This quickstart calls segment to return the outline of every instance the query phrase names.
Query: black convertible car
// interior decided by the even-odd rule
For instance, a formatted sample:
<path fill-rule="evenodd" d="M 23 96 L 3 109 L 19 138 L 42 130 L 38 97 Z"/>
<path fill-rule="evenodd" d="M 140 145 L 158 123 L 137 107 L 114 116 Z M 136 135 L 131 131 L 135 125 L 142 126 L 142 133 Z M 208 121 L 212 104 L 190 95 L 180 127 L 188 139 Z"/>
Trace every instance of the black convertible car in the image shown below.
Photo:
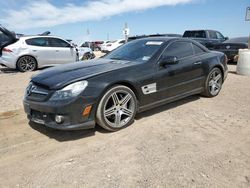
<path fill-rule="evenodd" d="M 214 50 L 222 52 L 226 54 L 229 61 L 236 62 L 237 62 L 238 58 L 238 53 L 239 49 L 244 49 L 248 48 L 248 37 L 237 37 L 239 38 L 235 38 L 229 39 L 227 40 L 222 43 L 214 45 Z"/>
<path fill-rule="evenodd" d="M 227 59 L 223 53 L 210 51 L 200 44 L 189 39 L 179 38 L 173 38 L 156 37 L 134 40 L 120 47 L 102 58 L 95 60 L 90 60 L 85 63 L 73 63 L 48 69 L 33 77 L 26 91 L 23 103 L 25 111 L 31 121 L 42 124 L 48 127 L 65 130 L 93 128 L 97 124 L 110 131 L 116 131 L 130 125 L 133 121 L 136 113 L 195 94 L 202 94 L 208 97 L 215 97 L 220 91 L 223 83 L 226 78 L 228 70 L 227 65 Z"/>

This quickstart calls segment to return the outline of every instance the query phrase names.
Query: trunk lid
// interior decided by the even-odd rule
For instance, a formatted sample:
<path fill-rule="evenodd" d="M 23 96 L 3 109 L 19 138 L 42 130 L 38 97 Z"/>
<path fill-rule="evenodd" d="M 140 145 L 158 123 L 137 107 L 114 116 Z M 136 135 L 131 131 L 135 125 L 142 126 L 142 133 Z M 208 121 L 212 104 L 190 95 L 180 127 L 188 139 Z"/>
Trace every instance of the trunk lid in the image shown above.
<path fill-rule="evenodd" d="M 16 37 L 15 33 L 12 32 L 8 30 L 2 26 L 0 24 L 0 56 L 1 58 L 3 48 L 11 44 L 16 42 L 18 39 Z"/>

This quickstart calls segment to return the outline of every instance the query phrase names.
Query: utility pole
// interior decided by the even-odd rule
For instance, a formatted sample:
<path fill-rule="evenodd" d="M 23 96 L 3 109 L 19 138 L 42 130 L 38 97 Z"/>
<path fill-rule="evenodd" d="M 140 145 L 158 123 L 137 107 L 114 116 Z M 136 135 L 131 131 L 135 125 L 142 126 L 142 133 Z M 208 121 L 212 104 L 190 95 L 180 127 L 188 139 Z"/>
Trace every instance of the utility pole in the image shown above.
<path fill-rule="evenodd" d="M 247 7 L 246 12 L 246 16 L 245 20 L 248 21 L 250 21 L 250 7 Z M 249 33 L 248 47 L 249 50 L 250 48 L 250 35 Z"/>
<path fill-rule="evenodd" d="M 87 34 L 88 42 L 88 46 L 90 49 L 90 31 L 91 30 L 87 29 Z"/>
<path fill-rule="evenodd" d="M 129 42 L 128 41 L 129 34 L 129 30 L 127 22 L 126 21 L 125 26 L 123 32 L 123 33 L 125 37 L 125 43 Z"/>

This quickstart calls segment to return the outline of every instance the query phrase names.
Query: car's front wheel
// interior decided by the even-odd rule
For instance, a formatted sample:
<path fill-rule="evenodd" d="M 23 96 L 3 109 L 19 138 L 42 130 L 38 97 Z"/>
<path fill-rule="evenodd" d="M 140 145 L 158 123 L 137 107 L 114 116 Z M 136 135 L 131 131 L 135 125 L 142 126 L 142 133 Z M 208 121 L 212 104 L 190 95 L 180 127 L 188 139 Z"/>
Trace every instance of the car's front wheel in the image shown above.
<path fill-rule="evenodd" d="M 208 76 L 205 83 L 205 91 L 203 93 L 204 96 L 209 97 L 214 97 L 218 95 L 222 87 L 223 79 L 221 70 L 218 68 L 213 68 L 208 75 Z"/>
<path fill-rule="evenodd" d="M 88 52 L 84 54 L 81 59 L 82 61 L 92 59 L 92 54 Z"/>
<path fill-rule="evenodd" d="M 37 69 L 37 62 L 35 58 L 30 56 L 24 56 L 20 58 L 19 58 L 17 62 L 17 69 L 21 72 L 33 71 Z"/>
<path fill-rule="evenodd" d="M 129 88 L 125 86 L 121 85 L 116 85 L 108 90 L 103 96 L 98 106 L 97 112 L 96 115 L 97 124 L 98 124 L 105 129 L 111 131 L 116 131 L 126 127 L 133 123 L 135 115 L 136 115 L 137 107 L 137 100 L 135 95 L 133 91 Z"/>

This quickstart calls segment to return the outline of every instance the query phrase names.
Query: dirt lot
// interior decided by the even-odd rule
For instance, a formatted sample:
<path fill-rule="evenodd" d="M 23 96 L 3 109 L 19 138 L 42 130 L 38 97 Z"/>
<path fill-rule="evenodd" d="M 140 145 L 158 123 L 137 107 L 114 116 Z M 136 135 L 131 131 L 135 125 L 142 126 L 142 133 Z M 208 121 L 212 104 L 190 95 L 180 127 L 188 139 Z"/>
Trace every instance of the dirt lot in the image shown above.
<path fill-rule="evenodd" d="M 67 132 L 52 130 L 36 124 L 29 124 L 22 109 L 22 97 L 26 86 L 32 73 L 0 72 L 0 187 L 250 187 L 250 77 L 235 75 L 235 65 L 229 65 L 230 73 L 219 96 L 212 99 L 195 96 L 167 105 L 137 115 L 135 123 L 131 126 L 119 132 L 109 133 L 98 127 L 94 130 Z"/>

